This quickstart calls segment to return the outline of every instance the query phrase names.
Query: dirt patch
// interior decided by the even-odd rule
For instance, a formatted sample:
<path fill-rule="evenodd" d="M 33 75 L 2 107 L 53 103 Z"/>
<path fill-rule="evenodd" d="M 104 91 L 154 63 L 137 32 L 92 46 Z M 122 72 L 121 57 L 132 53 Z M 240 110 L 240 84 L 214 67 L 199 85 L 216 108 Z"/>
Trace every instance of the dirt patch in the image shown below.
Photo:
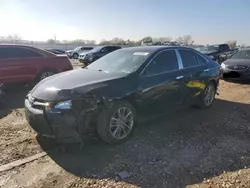
<path fill-rule="evenodd" d="M 88 140 L 81 151 L 78 146 L 70 145 L 61 150 L 54 150 L 49 152 L 49 156 L 10 171 L 0 174 L 0 187 L 12 187 L 16 185 L 23 187 L 37 187 L 41 188 L 54 187 L 151 187 L 230 187 L 250 187 L 250 144 L 250 104 L 250 85 L 231 83 L 222 81 L 219 90 L 220 95 L 210 109 L 200 109 L 188 108 L 142 124 L 138 127 L 133 137 L 127 142 L 121 145 L 113 146 L 108 146 L 97 140 Z M 12 155 L 9 160 L 7 156 L 17 153 L 24 156 L 26 151 L 39 151 L 34 135 L 22 120 L 23 115 L 19 116 L 17 114 L 23 114 L 22 109 L 17 109 L 18 113 L 14 110 L 7 116 L 0 121 L 1 127 L 1 141 L 0 146 L 7 162 L 13 160 Z M 117 173 L 125 171 L 130 175 L 124 179 L 119 178 Z M 9 124 L 7 129 L 1 126 Z M 39 142 L 43 149 L 43 143 Z M 19 120 L 19 123 L 12 123 Z"/>
<path fill-rule="evenodd" d="M 1 153 L 0 158 L 0 165 L 6 164 L 13 161 L 18 159 L 27 157 L 40 152 L 43 150 L 41 148 L 35 139 L 36 135 L 27 125 L 27 123 L 24 116 L 24 112 L 23 109 L 16 109 L 12 111 L 7 116 L 1 119 L 0 124 L 0 149 Z"/>
<path fill-rule="evenodd" d="M 74 68 L 75 69 L 80 68 L 86 66 L 82 63 L 80 63 L 80 61 L 76 59 L 71 59 L 71 62 Z"/>
<path fill-rule="evenodd" d="M 196 187 L 203 188 L 219 188 L 223 187 L 227 188 L 244 188 L 242 187 L 249 188 L 250 186 L 250 179 L 249 181 L 250 173 L 250 169 L 245 169 L 234 172 L 222 172 L 224 173 L 220 175 L 211 179 L 204 179 L 204 181 L 202 183 L 193 185 L 191 186 L 187 186 L 187 188 L 198 188 Z"/>

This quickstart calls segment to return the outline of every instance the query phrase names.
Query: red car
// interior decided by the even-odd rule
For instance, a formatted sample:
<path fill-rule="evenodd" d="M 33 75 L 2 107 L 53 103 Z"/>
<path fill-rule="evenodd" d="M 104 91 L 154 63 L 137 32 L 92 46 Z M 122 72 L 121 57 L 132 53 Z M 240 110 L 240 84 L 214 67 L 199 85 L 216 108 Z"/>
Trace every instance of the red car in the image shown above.
<path fill-rule="evenodd" d="M 36 48 L 28 46 L 3 44 L 0 44 L 0 83 L 8 84 L 21 83 L 31 83 L 38 82 L 43 79 L 54 74 L 74 69 L 69 59 L 66 55 L 56 55 L 52 53 Z"/>

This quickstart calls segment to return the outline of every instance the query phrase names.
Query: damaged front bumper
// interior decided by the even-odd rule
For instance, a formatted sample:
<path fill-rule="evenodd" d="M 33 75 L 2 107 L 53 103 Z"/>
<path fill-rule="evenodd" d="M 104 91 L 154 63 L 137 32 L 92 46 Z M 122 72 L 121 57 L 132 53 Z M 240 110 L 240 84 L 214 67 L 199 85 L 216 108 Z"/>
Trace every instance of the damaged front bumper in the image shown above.
<path fill-rule="evenodd" d="M 44 102 L 39 102 L 39 106 L 37 103 L 26 98 L 25 101 L 25 110 L 26 118 L 29 124 L 38 134 L 49 138 L 53 138 L 60 141 L 65 142 L 80 142 L 84 134 L 91 132 L 95 128 L 92 125 L 93 121 L 96 117 L 97 110 L 92 110 L 91 112 L 85 113 L 80 112 L 73 109 L 69 109 L 65 108 L 66 109 L 55 108 L 48 105 Z"/>

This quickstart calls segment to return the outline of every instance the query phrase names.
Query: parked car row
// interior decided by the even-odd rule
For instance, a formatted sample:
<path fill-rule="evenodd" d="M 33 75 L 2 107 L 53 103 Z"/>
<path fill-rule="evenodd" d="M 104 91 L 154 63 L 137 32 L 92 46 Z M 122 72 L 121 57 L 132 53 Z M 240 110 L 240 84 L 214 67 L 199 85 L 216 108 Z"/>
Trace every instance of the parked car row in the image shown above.
<path fill-rule="evenodd" d="M 87 52 L 93 49 L 95 47 L 87 46 L 81 46 L 74 49 L 75 50 L 70 50 L 66 51 L 66 53 L 70 59 L 71 58 L 78 59 L 79 55 L 82 53 Z"/>
<path fill-rule="evenodd" d="M 33 129 L 40 135 L 61 140 L 80 141 L 83 134 L 93 131 L 97 131 L 101 139 L 108 143 L 113 144 L 119 143 L 128 139 L 132 134 L 137 122 L 142 119 L 174 111 L 182 107 L 190 105 L 195 105 L 206 108 L 210 107 L 213 103 L 221 75 L 221 68 L 219 64 L 201 53 L 193 49 L 184 47 L 149 46 L 142 47 L 137 47 L 123 48 L 112 52 L 98 59 L 86 67 L 54 75 L 40 82 L 30 91 L 25 99 L 25 106 L 26 118 Z M 102 53 L 99 47 L 98 53 Z"/>
<path fill-rule="evenodd" d="M 106 55 L 109 53 L 110 53 L 116 50 L 121 49 L 121 47 L 119 46 L 100 46 L 96 47 L 89 51 L 81 53 L 79 56 L 79 60 L 80 62 L 86 64 L 84 65 L 89 65 L 89 64 Z"/>

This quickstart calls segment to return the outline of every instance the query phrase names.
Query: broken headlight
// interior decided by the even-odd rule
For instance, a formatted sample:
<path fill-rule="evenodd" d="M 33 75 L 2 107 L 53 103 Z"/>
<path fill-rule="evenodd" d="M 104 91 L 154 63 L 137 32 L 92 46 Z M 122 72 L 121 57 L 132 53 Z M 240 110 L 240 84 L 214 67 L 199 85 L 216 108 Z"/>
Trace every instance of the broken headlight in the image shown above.
<path fill-rule="evenodd" d="M 67 100 L 67 101 L 60 102 L 56 104 L 54 108 L 57 109 L 63 109 L 61 110 L 67 109 L 71 109 L 72 107 L 72 101 L 71 100 Z"/>

